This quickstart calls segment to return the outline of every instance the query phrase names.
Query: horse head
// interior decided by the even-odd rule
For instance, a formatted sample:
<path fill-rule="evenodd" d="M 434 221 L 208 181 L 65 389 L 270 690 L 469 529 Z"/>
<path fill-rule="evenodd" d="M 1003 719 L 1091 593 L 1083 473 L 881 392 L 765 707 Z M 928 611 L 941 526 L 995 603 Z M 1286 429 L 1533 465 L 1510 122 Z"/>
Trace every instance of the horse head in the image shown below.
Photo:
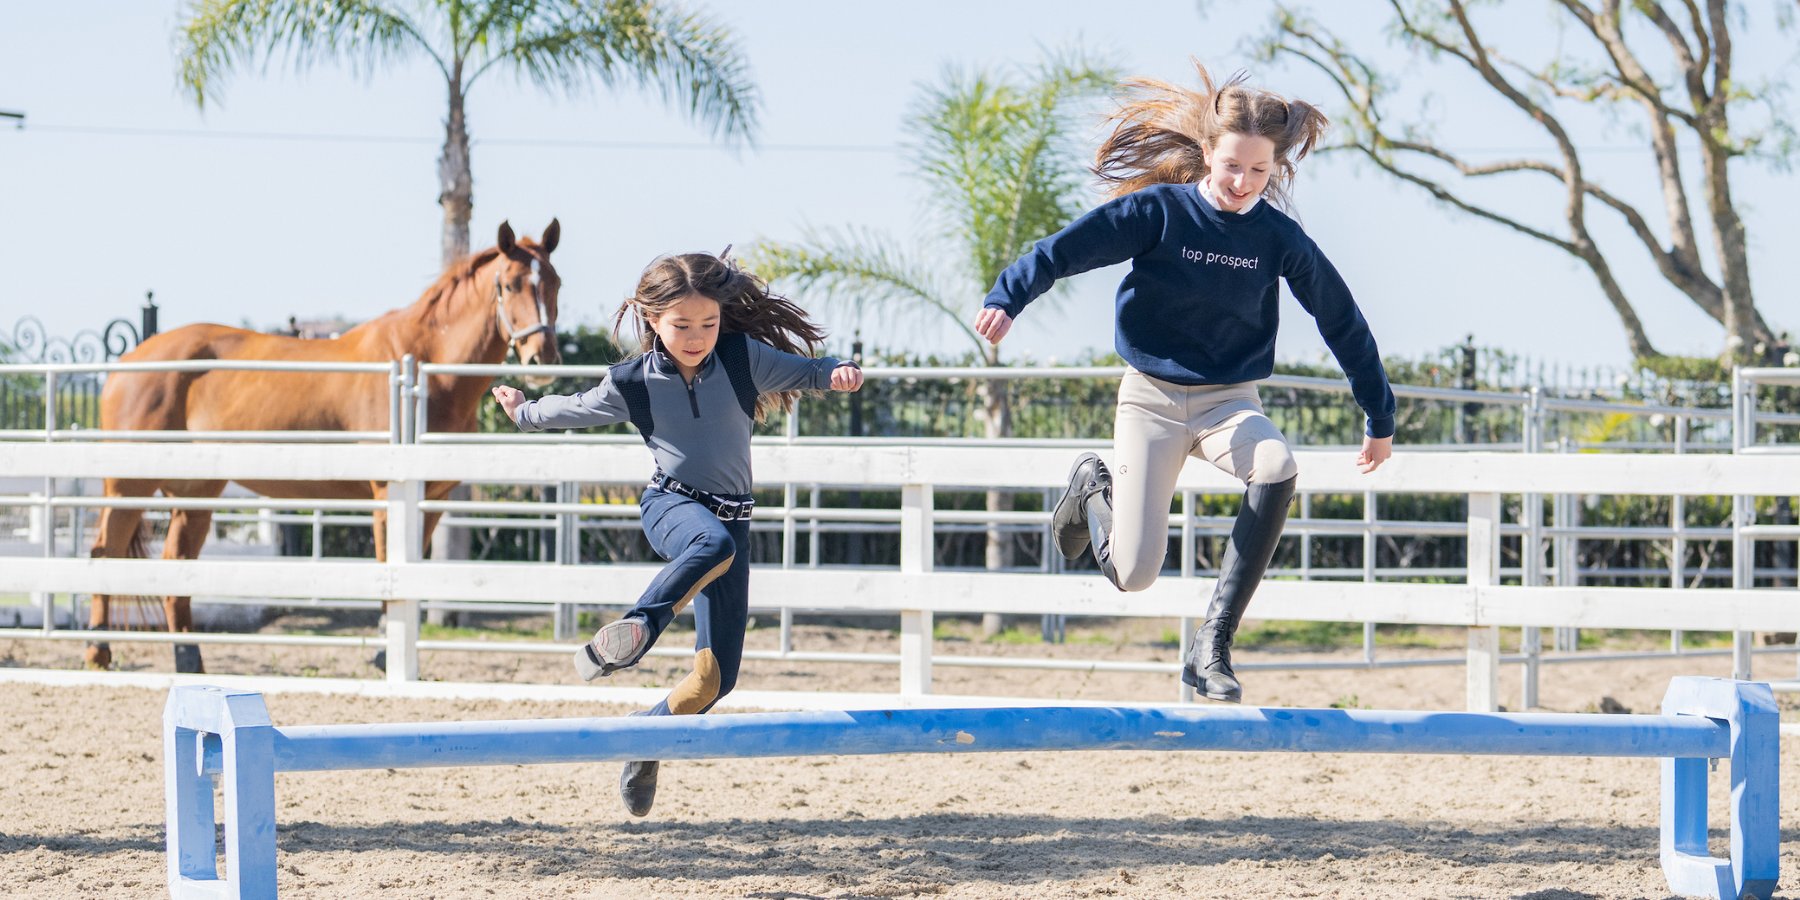
<path fill-rule="evenodd" d="M 493 285 L 495 325 L 510 354 L 526 365 L 555 365 L 561 361 L 555 328 L 560 280 L 549 258 L 560 239 L 560 222 L 554 218 L 544 231 L 541 242 L 516 238 L 509 224 L 504 222 L 499 225 Z M 526 379 L 536 387 L 548 383 L 549 379 Z"/>

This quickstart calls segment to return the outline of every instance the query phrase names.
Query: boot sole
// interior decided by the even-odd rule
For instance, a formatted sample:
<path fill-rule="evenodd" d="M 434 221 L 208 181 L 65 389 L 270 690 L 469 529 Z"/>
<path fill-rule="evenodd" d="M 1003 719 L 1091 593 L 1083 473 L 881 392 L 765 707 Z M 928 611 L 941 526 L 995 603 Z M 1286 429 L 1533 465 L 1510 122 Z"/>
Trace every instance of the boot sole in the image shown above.
<path fill-rule="evenodd" d="M 1077 458 L 1069 473 L 1067 488 L 1053 510 L 1053 522 L 1071 521 L 1069 525 L 1056 527 L 1055 538 L 1059 551 L 1066 560 L 1075 560 L 1092 545 L 1086 522 L 1081 522 L 1079 528 L 1071 522 L 1079 516 L 1079 511 L 1073 514 L 1066 514 L 1071 501 L 1079 495 L 1080 487 L 1076 483 L 1076 475 L 1089 460 L 1100 460 L 1097 454 L 1085 453 Z"/>
<path fill-rule="evenodd" d="M 649 632 L 645 624 L 635 619 L 621 619 L 600 629 L 591 641 L 576 650 L 573 661 L 579 676 L 585 681 L 590 681 L 635 664 L 648 648 Z"/>

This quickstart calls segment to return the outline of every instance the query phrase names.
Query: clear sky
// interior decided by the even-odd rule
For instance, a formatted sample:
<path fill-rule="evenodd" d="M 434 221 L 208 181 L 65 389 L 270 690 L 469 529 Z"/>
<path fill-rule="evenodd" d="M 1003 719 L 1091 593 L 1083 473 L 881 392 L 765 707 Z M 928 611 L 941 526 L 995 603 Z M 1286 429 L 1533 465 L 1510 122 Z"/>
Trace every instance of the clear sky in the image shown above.
<path fill-rule="evenodd" d="M 155 289 L 165 329 L 197 320 L 270 327 L 292 315 L 366 318 L 412 301 L 440 270 L 436 168 L 445 100 L 434 66 L 415 58 L 365 77 L 332 63 L 297 74 L 283 62 L 234 71 L 216 105 L 201 113 L 176 85 L 174 35 L 184 5 L 168 0 L 39 3 L 0 0 L 0 108 L 27 112 L 24 130 L 0 129 L 0 337 L 28 314 L 62 336 L 135 312 L 146 289 Z M 563 322 L 602 322 L 654 255 L 796 236 L 803 225 L 868 227 L 905 246 L 922 246 L 918 183 L 910 177 L 900 124 L 910 101 L 948 65 L 1029 66 L 1047 48 L 1083 45 L 1129 72 L 1188 81 L 1190 56 L 1225 72 L 1248 66 L 1260 84 L 1335 107 L 1325 85 L 1300 67 L 1256 64 L 1246 42 L 1266 29 L 1272 7 L 1260 2 L 1009 0 L 860 3 L 755 0 L 703 7 L 739 34 L 764 102 L 759 149 L 728 151 L 709 144 L 704 130 L 632 88 L 567 99 L 491 73 L 469 95 L 475 182 L 474 246 L 489 245 L 502 218 L 529 235 L 560 216 Z M 1459 341 L 1465 336 L 1541 360 L 1619 365 L 1629 361 L 1621 330 L 1588 271 L 1561 251 L 1430 203 L 1421 193 L 1348 158 L 1324 156 L 1304 162 L 1295 198 L 1302 221 L 1349 281 L 1385 352 L 1416 356 Z M 1546 153 L 1542 131 L 1496 102 L 1463 71 L 1414 59 L 1381 36 L 1385 3 L 1317 3 L 1325 19 L 1401 79 L 1394 110 L 1427 109 L 1447 144 L 1486 160 Z M 1791 251 L 1797 179 L 1754 162 L 1735 162 L 1737 193 L 1750 231 L 1752 274 L 1763 313 L 1780 327 L 1800 328 L 1800 259 Z M 1061 300 L 1032 307 L 1007 340 L 1007 355 L 1045 360 L 1110 348 L 1113 270 L 1077 277 Z M 1716 354 L 1720 329 L 1661 281 L 1606 212 L 1590 214 L 1653 338 L 1666 352 Z M 1578 131 L 1591 172 L 1659 220 L 1651 157 L 1626 126 Z M 1795 36 L 1755 17 L 1736 35 L 1739 72 L 1749 80 L 1793 72 Z M 1580 40 L 1534 3 L 1515 2 L 1494 39 L 1529 60 Z M 1483 195 L 1558 231 L 1557 184 L 1517 175 Z M 1324 349 L 1309 319 L 1288 299 L 1279 349 L 1283 359 L 1316 360 Z M 960 352 L 969 344 L 949 331 L 879 331 L 875 343 Z M 820 319 L 848 331 L 844 311 L 799 297 Z"/>

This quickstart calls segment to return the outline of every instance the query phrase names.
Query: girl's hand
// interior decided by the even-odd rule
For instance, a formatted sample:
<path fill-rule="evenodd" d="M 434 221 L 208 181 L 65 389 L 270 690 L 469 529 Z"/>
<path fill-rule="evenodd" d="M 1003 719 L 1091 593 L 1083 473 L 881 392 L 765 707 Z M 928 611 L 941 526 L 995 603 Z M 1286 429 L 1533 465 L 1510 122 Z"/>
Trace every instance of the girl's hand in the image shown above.
<path fill-rule="evenodd" d="M 832 370 L 830 378 L 830 389 L 836 391 L 853 392 L 859 390 L 863 384 L 864 376 L 860 368 L 852 365 L 840 365 Z"/>
<path fill-rule="evenodd" d="M 980 336 L 997 345 L 1009 331 L 1013 320 L 1005 311 L 995 307 L 984 307 L 978 313 L 974 320 L 974 329 Z"/>
<path fill-rule="evenodd" d="M 1356 463 L 1361 472 L 1365 474 L 1372 473 L 1385 461 L 1391 457 L 1393 437 L 1375 438 L 1365 436 L 1361 451 L 1357 456 Z"/>
<path fill-rule="evenodd" d="M 517 389 L 506 385 L 495 385 L 492 389 L 492 394 L 507 415 L 508 419 L 516 422 L 515 410 L 526 401 L 525 395 Z"/>

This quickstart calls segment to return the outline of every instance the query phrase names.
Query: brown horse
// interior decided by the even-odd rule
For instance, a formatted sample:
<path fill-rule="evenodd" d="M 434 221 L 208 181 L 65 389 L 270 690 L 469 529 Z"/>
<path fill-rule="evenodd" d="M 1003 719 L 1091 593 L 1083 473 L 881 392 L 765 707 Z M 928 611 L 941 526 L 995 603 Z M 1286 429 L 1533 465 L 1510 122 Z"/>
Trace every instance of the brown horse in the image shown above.
<path fill-rule="evenodd" d="M 330 340 L 307 340 L 211 324 L 190 325 L 149 338 L 122 359 L 128 361 L 231 359 L 350 362 L 397 360 L 410 353 L 421 363 L 502 363 L 510 348 L 525 364 L 555 364 L 561 361 L 555 330 L 559 280 L 549 258 L 560 237 L 560 224 L 552 219 L 540 243 L 516 238 L 508 223 L 499 225 L 497 245 L 451 265 L 410 307 L 394 310 Z M 375 431 L 389 428 L 388 374 L 221 370 L 200 372 L 116 372 L 107 377 L 101 399 L 101 426 L 110 430 L 324 430 Z M 429 380 L 428 429 L 434 432 L 474 432 L 492 379 L 435 375 Z M 242 486 L 267 496 L 314 499 L 385 499 L 386 484 L 377 482 L 250 481 Z M 143 556 L 141 510 L 103 509 L 92 557 Z M 218 497 L 226 480 L 105 479 L 107 497 Z M 173 510 L 162 556 L 166 559 L 196 559 L 211 528 L 210 510 Z M 192 631 L 190 597 L 164 597 L 165 618 L 171 632 Z M 203 671 L 197 645 L 177 646 L 177 671 Z M 96 594 L 91 605 L 90 628 L 108 626 L 111 597 Z M 89 666 L 104 668 L 112 662 L 108 644 L 90 644 L 85 655 Z M 377 558 L 386 556 L 385 512 L 377 512 L 373 531 Z M 442 500 L 454 486 L 454 482 L 428 483 L 426 497 Z M 423 518 L 427 542 L 439 516 L 430 513 Z"/>

